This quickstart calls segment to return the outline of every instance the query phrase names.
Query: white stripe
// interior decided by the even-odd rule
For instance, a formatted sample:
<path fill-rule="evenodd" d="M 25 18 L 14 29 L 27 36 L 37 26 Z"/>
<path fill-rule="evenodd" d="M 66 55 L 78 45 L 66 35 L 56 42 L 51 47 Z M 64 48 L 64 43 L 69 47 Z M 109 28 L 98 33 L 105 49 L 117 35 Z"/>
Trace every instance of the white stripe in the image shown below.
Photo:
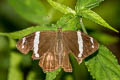
<path fill-rule="evenodd" d="M 40 32 L 35 32 L 34 45 L 34 51 L 35 57 L 39 57 L 38 50 L 39 45 L 38 47 L 39 44 Z"/>
<path fill-rule="evenodd" d="M 90 40 L 92 44 L 92 48 L 94 48 L 94 44 L 93 39 L 94 38 L 90 37 Z"/>
<path fill-rule="evenodd" d="M 83 42 L 81 32 L 78 31 L 77 33 L 78 39 L 79 50 L 80 54 L 79 52 L 78 57 L 82 57 L 83 51 Z"/>
<path fill-rule="evenodd" d="M 25 36 L 22 40 L 22 50 L 24 48 L 24 44 L 26 40 Z"/>

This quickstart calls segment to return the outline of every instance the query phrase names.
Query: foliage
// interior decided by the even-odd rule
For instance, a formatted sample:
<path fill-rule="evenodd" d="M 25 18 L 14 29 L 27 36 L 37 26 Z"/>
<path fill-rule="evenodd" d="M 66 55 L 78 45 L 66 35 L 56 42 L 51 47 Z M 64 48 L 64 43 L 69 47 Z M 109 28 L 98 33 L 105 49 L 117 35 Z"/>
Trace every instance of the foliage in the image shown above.
<path fill-rule="evenodd" d="M 93 77 L 94 78 L 97 80 L 103 80 L 101 79 L 108 80 L 119 80 L 120 78 L 120 66 L 117 61 L 115 57 L 112 53 L 112 52 L 108 50 L 105 46 L 101 45 L 100 46 L 98 52 L 94 57 L 87 61 L 86 60 L 86 64 L 88 68 L 88 69 Z"/>
<path fill-rule="evenodd" d="M 96 13 L 93 11 L 91 9 L 99 5 L 103 0 L 77 0 L 76 7 L 75 5 L 75 10 L 69 7 L 64 4 L 59 3 L 59 1 L 47 0 L 49 2 L 45 3 L 44 1 L 40 0 L 23 0 L 25 1 L 19 0 L 8 0 L 8 1 L 17 13 L 27 20 L 31 22 L 40 25 L 38 26 L 33 26 L 29 28 L 14 32 L 8 33 L 0 33 L 1 36 L 7 36 L 9 39 L 11 44 L 14 44 L 9 46 L 13 49 L 15 48 L 15 41 L 12 39 L 20 39 L 25 36 L 29 34 L 37 31 L 50 30 L 56 30 L 58 26 L 59 27 L 62 27 L 63 31 L 66 30 L 81 30 L 84 32 L 86 32 L 86 30 L 84 26 L 82 21 L 79 21 L 83 18 L 89 19 L 90 20 L 98 24 L 103 26 L 116 32 L 118 32 L 119 31 L 109 25 L 105 20 Z M 94 78 L 97 80 L 119 80 L 120 78 L 120 73 L 119 64 L 118 64 L 116 59 L 112 53 L 106 47 L 102 45 L 100 45 L 98 52 L 94 53 L 97 55 L 91 55 L 94 57 L 88 57 L 87 61 L 86 59 L 85 62 L 85 63 L 89 71 L 93 78 Z M 23 80 L 23 73 L 20 71 L 19 66 L 22 60 L 21 57 L 22 56 L 15 52 L 12 52 L 11 55 L 10 60 L 9 77 L 8 75 L 9 80 L 17 80 L 15 79 Z M 73 55 L 72 57 L 70 57 L 73 67 L 73 74 L 75 78 L 74 79 L 80 78 L 80 77 L 84 76 L 85 77 L 81 79 L 87 79 L 88 77 L 88 73 L 84 64 L 84 62 L 84 60 L 82 64 L 78 65 L 78 63 L 73 59 Z M 47 17 L 53 12 L 47 9 L 52 9 L 50 6 L 51 5 L 52 7 L 64 14 L 57 22 L 56 20 L 56 24 L 52 24 L 48 22 L 50 22 L 50 18 Z M 52 72 L 46 73 L 46 80 L 52 80 L 56 79 L 58 74 L 61 72 L 61 67 L 54 72 Z M 35 76 L 38 74 L 33 71 L 29 71 L 27 76 L 27 80 L 36 80 Z M 99 34 L 91 34 L 94 36 L 100 41 L 104 43 L 105 40 L 101 39 L 101 41 L 98 37 Z M 108 35 L 104 35 L 105 37 L 110 38 L 112 37 Z M 72 79 L 71 77 L 67 79 L 66 80 Z M 82 73 L 82 75 L 80 71 L 84 71 Z M 60 1 L 63 2 L 64 2 L 64 0 Z M 50 5 L 48 5 L 48 4 L 49 3 Z M 82 68 L 81 70 L 79 69 Z M 79 76 L 80 75 L 81 75 L 83 76 Z"/>
<path fill-rule="evenodd" d="M 54 0 L 48 0 L 48 1 L 53 7 L 61 12 L 66 14 L 70 13 L 75 14 L 75 11 L 70 8 L 66 6 L 53 1 Z"/>
<path fill-rule="evenodd" d="M 54 80 L 59 73 L 60 73 L 61 69 L 60 67 L 59 69 L 55 70 L 57 71 L 51 72 L 46 73 L 46 80 Z"/>
<path fill-rule="evenodd" d="M 19 39 L 23 37 L 24 37 L 24 36 L 37 31 L 46 30 L 55 30 L 57 28 L 52 27 L 54 28 L 50 27 L 52 28 L 48 27 L 45 27 L 36 26 L 32 27 L 19 31 L 10 33 L 0 33 L 0 35 L 7 36 L 13 39 Z"/>
<path fill-rule="evenodd" d="M 87 9 L 85 8 L 90 9 L 91 9 L 99 5 L 100 3 L 101 2 L 105 0 L 78 0 L 77 3 L 76 9 L 79 13 L 79 10 L 83 9 Z"/>
<path fill-rule="evenodd" d="M 88 9 L 87 10 L 83 10 L 79 13 L 77 14 L 82 16 L 83 16 L 83 17 L 88 19 L 96 23 L 101 25 L 114 31 L 119 32 L 117 30 L 112 27 L 107 23 L 105 22 L 107 21 L 105 21 L 97 14 L 93 11 Z"/>

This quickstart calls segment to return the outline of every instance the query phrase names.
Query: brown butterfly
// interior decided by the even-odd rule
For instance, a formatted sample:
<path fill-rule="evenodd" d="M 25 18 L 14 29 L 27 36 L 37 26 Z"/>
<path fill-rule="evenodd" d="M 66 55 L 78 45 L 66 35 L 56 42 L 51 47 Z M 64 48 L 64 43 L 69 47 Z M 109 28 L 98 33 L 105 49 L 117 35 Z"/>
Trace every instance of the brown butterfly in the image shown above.
<path fill-rule="evenodd" d="M 72 72 L 72 67 L 69 58 L 68 54 L 70 53 L 74 54 L 73 55 L 77 60 L 79 64 L 81 63 L 83 59 L 95 52 L 98 48 L 98 42 L 94 39 L 88 35 L 84 33 L 78 31 L 74 31 L 70 30 L 62 32 L 62 29 L 60 28 L 58 28 L 57 32 L 53 31 L 45 31 L 35 32 L 31 34 L 26 36 L 20 40 L 18 41 L 17 45 L 18 51 L 19 49 L 22 53 L 26 54 L 31 50 L 33 50 L 33 53 L 32 58 L 36 60 L 37 59 L 41 60 L 40 61 L 39 64 L 42 68 L 44 72 L 50 72 L 54 71 L 60 67 L 62 67 L 65 72 Z"/>

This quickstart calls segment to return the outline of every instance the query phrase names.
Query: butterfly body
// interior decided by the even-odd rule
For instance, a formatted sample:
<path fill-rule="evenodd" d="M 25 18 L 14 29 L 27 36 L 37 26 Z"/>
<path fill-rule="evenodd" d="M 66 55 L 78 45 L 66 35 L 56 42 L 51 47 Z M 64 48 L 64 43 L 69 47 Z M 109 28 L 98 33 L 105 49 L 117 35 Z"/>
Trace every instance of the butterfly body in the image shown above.
<path fill-rule="evenodd" d="M 45 31 L 35 32 L 31 34 L 26 36 L 20 40 L 18 41 L 17 46 L 18 50 L 25 54 L 29 52 L 31 50 L 33 50 L 33 53 L 32 58 L 34 59 L 38 59 L 40 60 L 39 64 L 42 68 L 44 72 L 50 72 L 55 70 L 61 67 L 63 68 L 65 72 L 72 72 L 72 67 L 70 63 L 69 57 L 69 53 L 72 53 L 75 58 L 77 59 L 78 63 L 81 63 L 83 59 L 90 55 L 98 49 L 98 45 L 97 41 L 88 35 L 84 33 L 77 31 L 63 31 L 63 33 L 61 28 L 57 28 L 59 29 L 55 32 L 56 31 Z"/>

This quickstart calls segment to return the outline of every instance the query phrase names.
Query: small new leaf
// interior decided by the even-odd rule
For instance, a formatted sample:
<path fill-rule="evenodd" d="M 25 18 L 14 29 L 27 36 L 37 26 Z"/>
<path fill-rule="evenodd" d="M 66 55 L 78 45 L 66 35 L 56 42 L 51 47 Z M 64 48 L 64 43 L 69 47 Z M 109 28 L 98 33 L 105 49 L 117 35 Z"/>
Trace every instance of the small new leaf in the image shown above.
<path fill-rule="evenodd" d="M 91 60 L 86 61 L 86 66 L 87 64 L 88 69 L 93 77 L 94 78 L 97 80 L 120 80 L 120 65 L 118 63 L 116 58 L 115 57 L 112 53 L 112 52 L 108 50 L 105 46 L 101 45 L 100 44 L 99 50 L 97 54 L 97 55 L 90 59 Z"/>
<path fill-rule="evenodd" d="M 116 32 L 120 32 L 119 31 L 112 27 L 103 19 L 102 20 L 102 16 L 101 18 L 98 14 L 91 10 L 87 9 L 83 10 L 79 13 L 77 14 L 92 21 L 100 25 L 112 30 Z"/>
<path fill-rule="evenodd" d="M 76 9 L 78 11 L 82 10 L 83 9 L 91 9 L 97 6 L 103 1 L 105 0 L 77 0 Z"/>
<path fill-rule="evenodd" d="M 74 16 L 73 14 L 65 14 L 64 16 L 59 19 L 61 20 L 58 20 L 56 25 L 58 26 L 56 27 L 62 27 L 62 29 L 63 31 L 68 30 L 75 30 L 76 28 L 77 23 L 79 23 L 79 18 Z"/>

